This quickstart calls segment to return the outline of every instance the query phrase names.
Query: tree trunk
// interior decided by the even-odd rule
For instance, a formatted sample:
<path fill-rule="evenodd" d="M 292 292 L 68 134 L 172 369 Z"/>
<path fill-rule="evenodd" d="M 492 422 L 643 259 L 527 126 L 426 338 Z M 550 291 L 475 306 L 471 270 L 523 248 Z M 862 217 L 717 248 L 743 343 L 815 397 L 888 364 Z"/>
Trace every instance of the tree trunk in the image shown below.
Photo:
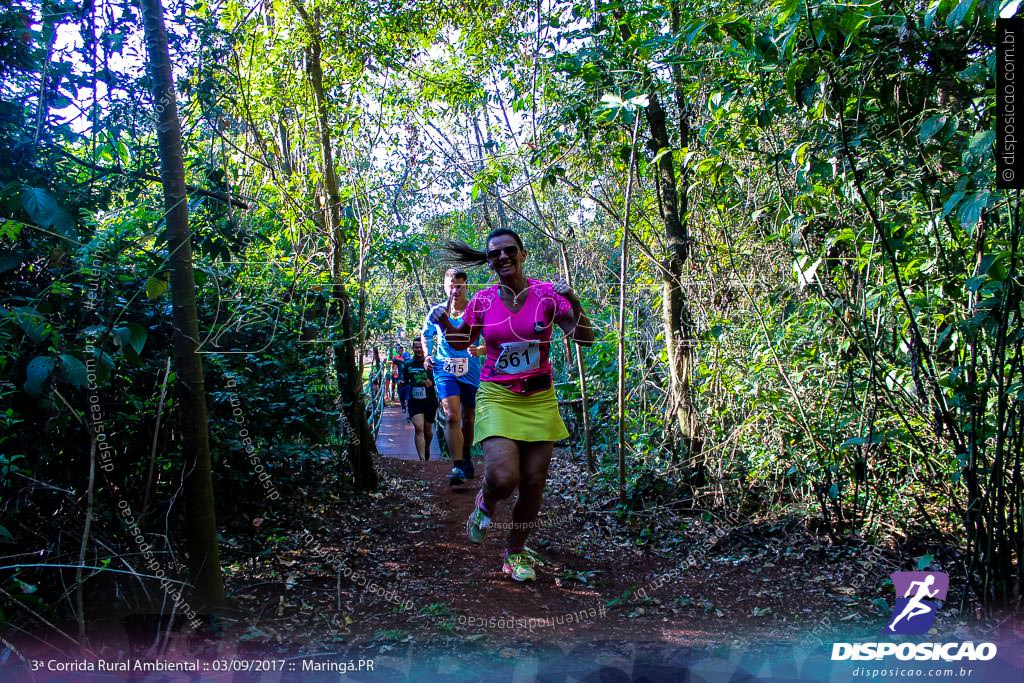
<path fill-rule="evenodd" d="M 689 424 L 689 429 L 682 428 L 682 433 L 691 463 L 703 451 L 703 443 L 689 380 L 692 369 L 694 331 L 687 299 L 680 280 L 683 262 L 679 266 L 680 271 L 677 277 L 678 289 L 678 296 L 682 304 L 679 328 L 687 333 L 680 336 L 686 346 L 683 362 L 684 381 L 680 391 L 673 390 L 672 398 L 682 397 L 685 401 L 685 419 Z M 671 70 L 674 97 L 677 108 L 678 122 L 679 149 L 688 149 L 690 145 L 690 118 L 683 85 L 682 68 L 677 60 Z M 682 161 L 680 169 L 677 196 L 676 209 L 686 241 L 685 255 L 683 261 L 688 258 L 690 238 L 688 228 L 682 221 L 687 216 L 690 178 L 687 161 Z M 680 9 L 678 0 L 671 0 L 670 11 L 670 23 L 673 36 L 678 34 L 680 27 Z M 683 414 L 677 411 L 677 415 L 683 424 Z"/>
<path fill-rule="evenodd" d="M 626 284 L 628 269 L 629 228 L 636 153 L 636 141 L 640 118 L 636 116 L 633 124 L 625 198 L 625 203 L 622 238 L 620 251 L 619 292 L 617 332 L 617 426 L 619 485 L 619 497 L 621 503 L 626 504 L 625 480 L 626 476 L 626 431 L 625 390 L 626 378 L 625 355 Z"/>
<path fill-rule="evenodd" d="M 590 419 L 590 406 L 585 363 L 582 351 L 577 345 L 565 340 L 567 358 L 572 357 L 576 365 L 579 379 L 581 404 L 581 417 L 584 440 L 583 446 L 588 469 L 591 474 L 596 473 L 597 469 L 596 459 L 593 450 Z M 558 243 L 563 276 L 566 282 L 571 287 L 573 283 L 570 270 L 567 249 L 563 240 Z"/>
<path fill-rule="evenodd" d="M 310 16 L 297 0 L 293 4 L 303 20 L 309 34 L 306 49 L 306 67 L 314 95 L 321 155 L 321 169 L 327 201 L 325 209 L 326 226 L 331 242 L 332 295 L 333 319 L 340 313 L 342 340 L 335 347 L 335 372 L 348 431 L 348 455 L 352 469 L 356 488 L 363 490 L 375 489 L 378 482 L 372 459 L 377 450 L 367 418 L 361 390 L 361 377 L 358 373 L 355 358 L 356 348 L 351 303 L 343 282 L 343 259 L 345 242 L 341 224 L 341 200 L 333 159 L 331 133 L 328 116 L 328 104 L 323 81 L 318 14 Z"/>
<path fill-rule="evenodd" d="M 504 206 L 500 198 L 500 188 L 497 180 L 489 189 L 489 192 L 484 193 L 486 203 L 489 193 L 493 192 L 496 199 L 494 203 L 498 219 L 498 227 L 504 228 L 508 227 L 509 223 L 505 213 Z M 494 149 L 491 128 L 491 119 L 486 106 L 483 107 L 485 140 L 489 151 L 485 152 L 482 146 L 480 151 L 481 163 L 481 170 L 484 166 L 483 160 L 485 157 L 485 153 L 489 156 L 493 156 Z M 474 117 L 474 126 L 478 125 Z M 478 130 L 478 140 L 480 134 Z"/>
<path fill-rule="evenodd" d="M 693 465 L 703 448 L 690 383 L 693 361 L 694 339 L 692 319 L 682 283 L 683 267 L 689 256 L 690 239 L 687 227 L 680 218 L 685 215 L 688 185 L 684 168 L 682 198 L 677 191 L 674 162 L 671 153 L 665 153 L 658 161 L 659 191 L 669 252 L 663 271 L 663 321 L 670 372 L 669 417 L 675 416 L 688 459 Z M 671 146 L 666 123 L 666 114 L 658 97 L 654 75 L 648 73 L 647 78 L 651 81 L 648 107 L 646 113 L 650 137 L 648 146 L 655 155 Z M 619 32 L 624 42 L 628 42 L 633 34 L 620 7 L 612 12 L 619 23 Z M 685 123 L 682 112 L 685 107 L 681 80 L 676 73 L 674 80 L 677 105 L 681 108 L 681 124 Z M 670 5 L 670 22 L 676 28 L 679 20 L 677 4 Z M 681 137 L 688 136 L 688 127 L 684 129 L 681 125 Z"/>
<path fill-rule="evenodd" d="M 681 221 L 680 198 L 677 190 L 673 157 L 669 153 L 661 156 L 657 165 L 666 236 L 669 252 L 663 275 L 663 317 L 670 372 L 670 391 L 669 412 L 675 415 L 688 457 L 692 463 L 702 450 L 698 424 L 690 384 L 693 360 L 694 340 L 692 320 L 687 299 L 682 289 L 683 267 L 689 255 L 690 238 L 686 225 Z M 666 114 L 656 94 L 652 92 L 646 112 L 650 135 L 649 147 L 656 154 L 670 146 L 666 123 Z"/>
<path fill-rule="evenodd" d="M 171 271 L 171 287 L 173 310 L 173 343 L 177 393 L 176 410 L 181 431 L 186 475 L 184 483 L 186 542 L 190 583 L 193 587 L 196 608 L 216 606 L 223 602 L 223 585 L 220 567 L 208 436 L 202 359 L 197 350 L 199 336 L 181 135 L 161 0 L 140 0 L 158 125 L 158 140 Z"/>
<path fill-rule="evenodd" d="M 467 113 L 467 120 L 471 123 L 477 146 L 478 159 L 477 167 L 478 173 L 483 173 L 488 152 L 484 148 L 483 140 L 478 123 L 474 115 Z M 471 208 L 474 204 L 479 203 L 487 229 L 492 230 L 498 227 L 504 227 L 504 224 L 495 225 L 491 218 L 488 198 L 489 192 L 481 192 L 477 200 L 471 200 Z"/>

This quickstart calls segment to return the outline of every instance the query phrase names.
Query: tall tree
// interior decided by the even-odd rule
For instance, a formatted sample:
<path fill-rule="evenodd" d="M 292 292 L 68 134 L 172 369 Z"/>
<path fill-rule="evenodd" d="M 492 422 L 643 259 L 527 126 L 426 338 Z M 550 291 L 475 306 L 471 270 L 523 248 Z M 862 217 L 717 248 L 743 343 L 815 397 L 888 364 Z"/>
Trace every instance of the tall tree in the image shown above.
<path fill-rule="evenodd" d="M 655 172 L 664 227 L 667 252 L 664 265 L 661 269 L 663 292 L 663 320 L 670 375 L 669 412 L 675 416 L 687 455 L 692 461 L 701 451 L 698 422 L 690 384 L 694 358 L 694 333 L 689 304 L 682 283 L 683 270 L 690 253 L 690 236 L 687 219 L 688 180 L 684 171 L 682 187 L 678 187 L 666 112 L 659 98 L 660 81 L 638 54 L 634 66 L 643 77 L 638 86 L 648 91 L 649 104 L 645 111 L 649 135 L 648 146 L 657 160 Z M 627 46 L 635 43 L 628 15 L 620 8 L 613 11 L 622 41 Z M 685 115 L 685 103 L 679 74 L 673 71 L 675 96 L 680 107 L 681 139 L 685 145 L 688 140 Z M 678 11 L 672 17 L 672 24 L 678 24 Z"/>
<path fill-rule="evenodd" d="M 336 315 L 331 318 L 340 317 L 342 339 L 335 347 L 335 371 L 345 419 L 349 430 L 348 453 L 356 487 L 365 490 L 377 488 L 377 478 L 372 458 L 376 450 L 374 438 L 367 419 L 361 388 L 361 378 L 356 366 L 356 337 L 351 313 L 352 307 L 344 282 L 344 254 L 346 242 L 342 224 L 340 191 L 333 156 L 328 97 L 325 90 L 322 57 L 321 32 L 319 10 L 315 9 L 310 13 L 299 0 L 293 0 L 293 5 L 300 16 L 306 31 L 305 57 L 307 75 L 313 91 L 318 135 L 321 152 L 320 163 L 326 202 L 324 216 L 331 247 L 332 307 Z"/>
<path fill-rule="evenodd" d="M 158 143 L 164 200 L 167 237 L 170 258 L 173 313 L 173 346 L 177 393 L 176 407 L 182 439 L 185 473 L 184 492 L 189 575 L 197 605 L 214 606 L 223 601 L 223 583 L 220 569 L 209 444 L 207 408 L 205 399 L 203 362 L 197 351 L 199 335 L 181 132 L 161 0 L 140 0 L 148 57 L 152 92 L 157 120 Z"/>

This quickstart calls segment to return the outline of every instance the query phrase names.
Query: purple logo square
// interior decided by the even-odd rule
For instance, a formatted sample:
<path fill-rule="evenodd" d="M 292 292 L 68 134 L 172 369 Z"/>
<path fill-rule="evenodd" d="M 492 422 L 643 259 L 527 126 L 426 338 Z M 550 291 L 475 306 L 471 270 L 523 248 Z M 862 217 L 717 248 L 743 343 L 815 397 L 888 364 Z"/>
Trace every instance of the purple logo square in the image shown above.
<path fill-rule="evenodd" d="M 937 611 L 948 592 L 949 578 L 945 572 L 896 572 L 891 574 L 895 590 L 896 599 L 893 609 L 892 618 L 886 628 L 885 633 L 910 635 L 926 633 L 931 627 Z"/>

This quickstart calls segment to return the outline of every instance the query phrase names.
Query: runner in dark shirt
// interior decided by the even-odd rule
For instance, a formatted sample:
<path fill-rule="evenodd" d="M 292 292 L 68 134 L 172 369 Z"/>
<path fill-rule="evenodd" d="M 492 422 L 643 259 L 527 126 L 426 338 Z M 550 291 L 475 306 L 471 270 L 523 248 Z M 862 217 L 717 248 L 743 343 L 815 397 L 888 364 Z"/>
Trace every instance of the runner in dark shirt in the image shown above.
<path fill-rule="evenodd" d="M 429 460 L 430 455 L 429 451 L 438 404 L 432 373 L 424 368 L 424 355 L 421 341 L 417 338 L 413 342 L 413 359 L 403 364 L 403 378 L 409 392 L 409 414 L 415 429 L 415 444 L 420 460 Z"/>

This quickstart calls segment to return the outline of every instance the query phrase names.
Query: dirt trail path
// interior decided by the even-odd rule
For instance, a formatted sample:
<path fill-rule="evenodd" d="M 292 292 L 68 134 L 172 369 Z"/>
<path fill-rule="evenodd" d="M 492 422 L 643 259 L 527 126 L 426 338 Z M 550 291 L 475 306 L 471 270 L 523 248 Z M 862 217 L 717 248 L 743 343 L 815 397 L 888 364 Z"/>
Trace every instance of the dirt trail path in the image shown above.
<path fill-rule="evenodd" d="M 425 482 L 426 488 L 418 499 L 425 513 L 422 519 L 399 520 L 387 530 L 397 546 L 409 545 L 408 560 L 412 575 L 433 578 L 424 585 L 417 583 L 416 588 L 426 588 L 426 592 L 412 591 L 414 602 L 440 606 L 426 611 L 442 613 L 447 609 L 459 626 L 483 632 L 521 631 L 520 635 L 528 634 L 532 624 L 515 626 L 515 619 L 534 619 L 533 630 L 544 630 L 547 619 L 571 635 L 584 624 L 565 624 L 570 618 L 573 622 L 594 621 L 607 614 L 604 591 L 576 580 L 563 579 L 564 572 L 596 572 L 591 576 L 616 573 L 608 558 L 598 562 L 581 548 L 573 549 L 574 515 L 561 507 L 547 506 L 529 544 L 543 556 L 546 564 L 538 569 L 538 581 L 526 584 L 513 582 L 501 573 L 501 560 L 511 514 L 511 501 L 504 502 L 495 517 L 495 527 L 482 545 L 472 544 L 466 536 L 465 524 L 483 477 L 483 463 L 477 460 L 477 478 L 452 487 L 446 478 L 452 463 L 434 459 L 424 464 L 408 454 L 408 449 L 396 448 L 392 444 L 412 444 L 412 428 L 397 409 L 391 406 L 385 414 L 378 445 L 386 460 L 381 465 L 397 481 Z M 556 543 L 562 529 L 565 533 L 565 543 Z"/>
<path fill-rule="evenodd" d="M 414 454 L 412 429 L 397 406 L 387 408 L 380 431 L 379 491 L 368 495 L 324 492 L 296 501 L 292 526 L 280 530 L 288 548 L 269 554 L 263 564 L 251 564 L 241 554 L 229 582 L 229 592 L 243 610 L 229 629 L 259 643 L 309 648 L 342 646 L 380 648 L 419 645 L 506 652 L 548 645 L 599 644 L 614 649 L 640 642 L 670 647 L 737 647 L 801 640 L 826 621 L 844 627 L 880 623 L 881 616 L 871 601 L 881 595 L 877 586 L 893 567 L 860 562 L 857 549 L 832 546 L 804 531 L 798 522 L 723 530 L 696 517 L 666 515 L 651 507 L 629 523 L 615 522 L 612 502 L 581 501 L 581 493 L 594 490 L 582 463 L 565 450 L 556 451 L 538 525 L 527 543 L 545 558 L 534 583 L 516 583 L 501 573 L 501 563 L 513 501 L 505 501 L 494 516 L 495 527 L 482 545 L 471 544 L 464 529 L 485 469 L 482 460 L 476 463 L 478 478 L 454 487 L 447 483 L 450 461 L 436 459 L 421 463 Z"/>
<path fill-rule="evenodd" d="M 535 583 L 516 583 L 501 573 L 501 560 L 511 516 L 512 499 L 503 503 L 495 516 L 495 527 L 482 545 L 469 542 L 464 528 L 485 468 L 477 461 L 477 478 L 454 488 L 447 483 L 450 461 L 420 462 L 399 445 L 412 443 L 412 428 L 396 406 L 385 413 L 379 443 L 383 457 L 380 463 L 391 498 L 420 510 L 390 515 L 382 532 L 389 542 L 379 552 L 382 567 L 392 567 L 400 579 L 402 599 L 411 601 L 417 616 L 405 623 L 416 630 L 418 615 L 430 615 L 433 627 L 468 634 L 484 634 L 496 641 L 549 640 L 645 640 L 679 644 L 720 643 L 737 636 L 741 623 L 744 636 L 759 630 L 778 639 L 783 621 L 813 622 L 814 600 L 793 600 L 777 590 L 789 573 L 786 563 L 765 567 L 742 563 L 713 570 L 689 571 L 678 577 L 665 577 L 678 563 L 678 557 L 659 556 L 624 539 L 603 533 L 602 512 L 580 510 L 568 494 L 585 485 L 580 464 L 572 462 L 567 452 L 556 452 L 549 489 L 538 525 L 527 543 L 545 558 Z M 754 607 L 765 616 L 763 629 L 749 626 Z M 793 557 L 790 568 L 801 563 L 800 557 Z M 756 589 L 752 605 L 749 587 Z"/>

